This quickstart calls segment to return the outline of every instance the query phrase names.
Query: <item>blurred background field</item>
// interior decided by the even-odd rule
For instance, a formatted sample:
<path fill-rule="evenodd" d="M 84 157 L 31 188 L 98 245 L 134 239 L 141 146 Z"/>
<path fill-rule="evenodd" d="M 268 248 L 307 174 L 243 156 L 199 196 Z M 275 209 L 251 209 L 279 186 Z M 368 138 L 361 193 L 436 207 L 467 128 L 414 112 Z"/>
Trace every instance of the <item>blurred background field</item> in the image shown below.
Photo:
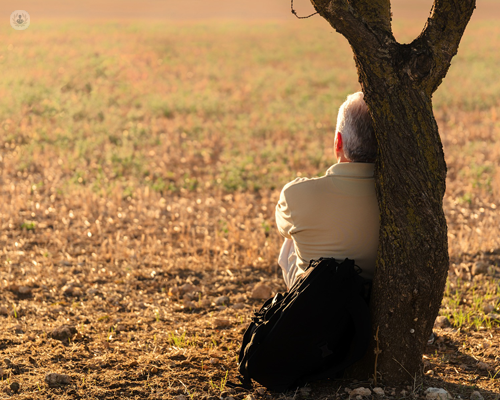
<path fill-rule="evenodd" d="M 0 310 L 14 335 L 18 327 L 37 341 L 52 327 L 62 323 L 98 323 L 87 334 L 88 344 L 98 346 L 100 335 L 116 328 L 118 319 L 134 315 L 164 324 L 157 334 L 171 347 L 173 331 L 195 333 L 191 312 L 210 321 L 214 312 L 226 312 L 212 307 L 218 295 L 240 296 L 237 303 L 249 308 L 249 286 L 264 276 L 273 290 L 284 290 L 276 264 L 281 240 L 274 226 L 274 206 L 283 185 L 298 176 L 321 176 L 335 160 L 332 149 L 337 109 L 349 93 L 359 90 L 354 63 L 346 41 L 317 16 L 299 21 L 289 14 L 289 2 L 222 2 L 113 2 L 78 5 L 68 2 L 30 2 L 32 8 L 9 1 L 0 4 L 0 66 L 2 73 L 0 80 Z M 442 311 L 455 329 L 496 332 L 500 316 L 500 215 L 500 81 L 498 77 L 500 58 L 500 2 L 482 1 L 468 28 L 449 72 L 434 98 L 435 113 L 443 140 L 448 169 L 445 209 L 449 224 L 450 276 Z M 431 1 L 394 2 L 394 32 L 399 41 L 408 42 L 422 29 Z M 495 340 L 482 353 L 484 388 L 498 388 L 500 364 Z M 31 14 L 31 26 L 25 31 L 14 31 L 8 24 L 8 15 L 19 7 Z M 200 287 L 196 299 L 183 297 L 179 287 L 187 283 Z M 236 333 L 250 313 L 229 314 Z M 307 2 L 296 2 L 297 11 L 304 16 L 312 12 Z M 225 346 L 229 353 L 222 363 L 234 363 L 235 344 Z M 135 335 L 146 342 L 151 339 L 147 331 Z M 171 317 L 181 310 L 186 319 Z"/>

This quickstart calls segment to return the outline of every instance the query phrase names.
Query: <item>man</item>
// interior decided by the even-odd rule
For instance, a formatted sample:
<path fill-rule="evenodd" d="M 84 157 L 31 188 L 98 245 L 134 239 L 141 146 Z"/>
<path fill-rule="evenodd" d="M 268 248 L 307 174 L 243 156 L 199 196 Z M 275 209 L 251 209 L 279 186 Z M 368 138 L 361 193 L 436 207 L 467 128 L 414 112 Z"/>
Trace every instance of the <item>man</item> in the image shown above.
<path fill-rule="evenodd" d="M 325 257 L 333 257 L 339 260 L 347 258 L 353 259 L 362 270 L 361 276 L 372 280 L 377 253 L 379 230 L 379 210 L 375 191 L 374 166 L 377 150 L 377 145 L 370 116 L 361 91 L 349 96 L 339 109 L 334 146 L 337 162 L 327 170 L 326 175 L 318 178 L 298 178 L 283 187 L 276 209 L 276 220 L 279 231 L 285 239 L 279 257 L 279 261 L 287 288 L 291 287 L 298 276 L 303 273 L 310 260 Z"/>

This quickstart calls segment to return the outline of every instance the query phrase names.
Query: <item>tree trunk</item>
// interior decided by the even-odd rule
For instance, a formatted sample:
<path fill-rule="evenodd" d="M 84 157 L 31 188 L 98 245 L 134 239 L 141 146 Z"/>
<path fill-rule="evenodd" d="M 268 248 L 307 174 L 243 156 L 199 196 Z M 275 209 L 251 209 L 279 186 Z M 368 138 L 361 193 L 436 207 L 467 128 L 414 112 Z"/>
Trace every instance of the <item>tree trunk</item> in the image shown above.
<path fill-rule="evenodd" d="M 435 0 L 430 17 L 421 35 L 408 45 L 398 44 L 392 34 L 390 23 L 390 0 L 311 0 L 316 9 L 333 27 L 347 38 L 353 50 L 361 86 L 372 117 L 379 148 L 376 165 L 376 187 L 381 216 L 380 241 L 371 303 L 374 337 L 377 330 L 380 353 L 377 360 L 377 377 L 393 385 L 416 379 L 421 373 L 422 355 L 441 304 L 449 265 L 446 222 L 442 202 L 445 191 L 446 165 L 437 125 L 433 115 L 431 97 L 445 76 L 475 6 L 475 0 Z M 359 378 L 372 377 L 375 371 L 375 352 L 371 351 L 354 369 Z"/>

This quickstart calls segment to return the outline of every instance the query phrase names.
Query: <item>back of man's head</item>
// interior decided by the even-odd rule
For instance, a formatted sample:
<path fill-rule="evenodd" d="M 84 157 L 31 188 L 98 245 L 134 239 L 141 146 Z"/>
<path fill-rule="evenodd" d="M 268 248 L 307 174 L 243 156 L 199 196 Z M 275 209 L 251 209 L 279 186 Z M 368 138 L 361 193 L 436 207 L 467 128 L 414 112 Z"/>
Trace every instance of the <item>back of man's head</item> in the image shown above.
<path fill-rule="evenodd" d="M 354 162 L 375 162 L 377 151 L 377 143 L 370 114 L 367 106 L 363 98 L 364 96 L 362 92 L 358 92 L 348 96 L 346 101 L 340 107 L 337 120 L 336 132 L 341 132 L 342 136 L 344 154 L 350 160 Z"/>

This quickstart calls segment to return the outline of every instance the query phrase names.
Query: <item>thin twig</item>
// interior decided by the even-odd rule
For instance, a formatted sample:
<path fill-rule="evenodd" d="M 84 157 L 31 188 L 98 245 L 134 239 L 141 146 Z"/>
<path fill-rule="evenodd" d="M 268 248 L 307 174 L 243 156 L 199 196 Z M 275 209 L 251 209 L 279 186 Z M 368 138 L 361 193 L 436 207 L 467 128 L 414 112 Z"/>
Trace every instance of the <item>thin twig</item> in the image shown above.
<path fill-rule="evenodd" d="M 293 0 L 291 0 L 291 10 L 292 14 L 293 14 L 299 19 L 305 19 L 315 15 L 319 13 L 317 12 L 316 12 L 307 16 L 303 17 L 298 16 L 296 12 L 293 7 Z"/>
<path fill-rule="evenodd" d="M 416 375 L 414 376 L 412 376 L 409 372 L 397 359 L 393 357 L 393 360 L 397 362 L 408 374 L 414 381 L 415 383 L 416 379 Z"/>

